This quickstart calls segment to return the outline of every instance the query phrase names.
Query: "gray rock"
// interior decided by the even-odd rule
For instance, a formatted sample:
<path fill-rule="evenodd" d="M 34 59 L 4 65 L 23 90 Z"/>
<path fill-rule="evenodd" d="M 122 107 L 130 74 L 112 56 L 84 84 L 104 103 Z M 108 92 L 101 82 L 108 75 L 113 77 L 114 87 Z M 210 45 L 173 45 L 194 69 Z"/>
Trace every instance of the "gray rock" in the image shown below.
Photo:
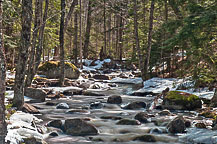
<path fill-rule="evenodd" d="M 26 88 L 24 92 L 24 95 L 33 99 L 40 100 L 38 101 L 44 102 L 47 94 L 44 90 L 40 89 L 32 88 L 28 87 L 30 88 Z"/>
<path fill-rule="evenodd" d="M 103 108 L 104 105 L 100 102 L 94 102 L 90 104 L 90 109 L 99 109 Z"/>
<path fill-rule="evenodd" d="M 101 80 L 110 80 L 110 77 L 106 75 L 104 75 L 97 74 L 93 76 L 94 79 Z"/>
<path fill-rule="evenodd" d="M 111 95 L 113 96 L 109 96 L 107 102 L 107 103 L 114 104 L 121 104 L 122 103 L 122 99 L 121 96 L 115 95 Z"/>
<path fill-rule="evenodd" d="M 51 121 L 46 125 L 50 127 L 60 128 L 61 130 L 62 126 L 62 121 L 60 120 L 53 120 Z"/>
<path fill-rule="evenodd" d="M 69 109 L 69 105 L 66 103 L 59 103 L 56 107 L 56 109 Z"/>
<path fill-rule="evenodd" d="M 140 125 L 141 123 L 137 120 L 126 119 L 122 119 L 115 124 L 120 125 Z"/>
<path fill-rule="evenodd" d="M 161 116 L 166 116 L 167 114 L 167 116 L 171 115 L 170 111 L 166 109 L 162 111 L 157 114 Z"/>
<path fill-rule="evenodd" d="M 30 104 L 24 103 L 23 108 L 22 106 L 22 111 L 27 113 L 34 114 L 39 114 L 40 113 L 37 108 L 36 108 Z"/>
<path fill-rule="evenodd" d="M 39 66 L 39 74 L 45 75 L 46 77 L 51 79 L 55 78 L 59 78 L 61 74 L 60 67 L 60 61 L 50 61 L 46 62 Z M 77 68 L 77 67 L 72 64 L 73 63 L 65 62 L 65 63 L 65 77 L 68 78 L 72 79 L 76 79 L 80 76 L 80 72 Z"/>
<path fill-rule="evenodd" d="M 66 133 L 66 134 L 74 136 L 82 136 L 93 135 L 97 135 L 98 133 L 98 131 L 94 125 L 88 123 L 81 119 L 77 118 L 75 119 L 69 119 L 65 120 L 64 129 L 64 130 Z"/>
<path fill-rule="evenodd" d="M 48 144 L 44 141 L 39 139 L 34 138 L 36 137 L 32 137 L 30 138 L 25 138 L 23 139 L 25 144 Z"/>
<path fill-rule="evenodd" d="M 149 117 L 147 113 L 143 112 L 140 112 L 136 114 L 134 118 L 142 123 L 148 123 L 148 117 Z"/>
<path fill-rule="evenodd" d="M 136 102 L 132 102 L 122 108 L 125 109 L 132 109 L 130 110 L 141 109 L 146 108 L 146 103 L 145 102 L 137 101 Z"/>
<path fill-rule="evenodd" d="M 170 122 L 167 126 L 168 131 L 171 133 L 183 133 L 184 132 L 186 128 L 184 118 L 181 116 L 179 116 L 175 118 L 171 121 Z"/>
<path fill-rule="evenodd" d="M 134 137 L 134 141 L 138 140 L 136 141 L 149 142 L 156 142 L 157 141 L 155 137 L 152 135 L 143 135 L 141 136 L 137 136 L 135 139 Z"/>

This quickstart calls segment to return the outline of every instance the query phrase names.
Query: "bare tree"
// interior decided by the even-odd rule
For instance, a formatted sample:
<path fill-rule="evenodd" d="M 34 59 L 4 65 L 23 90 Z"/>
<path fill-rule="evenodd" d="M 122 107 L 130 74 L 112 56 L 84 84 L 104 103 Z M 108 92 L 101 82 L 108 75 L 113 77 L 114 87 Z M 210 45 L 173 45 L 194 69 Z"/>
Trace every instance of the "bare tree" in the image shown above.
<path fill-rule="evenodd" d="M 3 11 L 2 4 L 2 0 L 0 0 L 0 66 L 1 64 L 0 69 L 0 142 L 1 144 L 5 144 L 5 137 L 7 133 L 7 126 L 5 120 L 5 102 L 4 104 L 5 98 L 5 87 L 6 71 L 5 54 L 4 51 L 3 44 L 2 27 L 3 29 L 2 23 L 2 19 L 3 19 L 2 15 Z"/>
<path fill-rule="evenodd" d="M 14 94 L 13 105 L 19 109 L 23 106 L 24 100 L 24 81 L 26 70 L 28 55 L 28 50 L 30 46 L 31 34 L 32 15 L 32 0 L 22 0 L 22 11 L 21 18 L 22 22 L 21 39 L 21 44 L 19 48 L 18 59 L 18 61 L 16 67 L 15 81 L 14 90 Z"/>
<path fill-rule="evenodd" d="M 148 40 L 148 45 L 146 57 L 145 63 L 144 76 L 145 74 L 144 78 L 146 81 L 149 77 L 148 72 L 149 68 L 150 56 L 152 45 L 152 32 L 153 28 L 154 10 L 155 0 L 152 0 L 151 3 L 150 12 L 149 21 L 149 25 Z"/>

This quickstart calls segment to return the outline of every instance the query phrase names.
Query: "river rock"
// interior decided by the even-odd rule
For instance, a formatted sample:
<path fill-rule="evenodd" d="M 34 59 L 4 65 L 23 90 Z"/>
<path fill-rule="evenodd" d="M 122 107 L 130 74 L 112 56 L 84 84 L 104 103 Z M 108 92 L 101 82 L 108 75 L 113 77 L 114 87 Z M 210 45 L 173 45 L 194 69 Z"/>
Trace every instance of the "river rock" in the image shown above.
<path fill-rule="evenodd" d="M 115 124 L 120 125 L 140 125 L 141 123 L 137 120 L 126 119 L 122 119 Z"/>
<path fill-rule="evenodd" d="M 202 107 L 202 103 L 198 96 L 191 94 L 183 92 L 177 91 L 171 91 L 169 92 L 168 92 L 164 98 L 162 105 L 163 109 L 176 110 L 194 110 Z"/>
<path fill-rule="evenodd" d="M 59 78 L 61 74 L 60 67 L 60 61 L 48 61 L 44 63 L 39 66 L 38 71 L 39 69 L 39 74 L 45 75 L 46 77 L 51 79 L 55 78 Z M 80 73 L 80 72 L 77 68 L 76 66 L 71 63 L 67 62 L 65 62 L 65 77 L 68 78 L 73 79 L 77 79 L 79 77 Z"/>
<path fill-rule="evenodd" d="M 148 123 L 148 114 L 144 112 L 140 112 L 136 114 L 134 118 L 142 123 Z"/>
<path fill-rule="evenodd" d="M 185 130 L 186 129 L 185 124 L 184 118 L 181 116 L 179 116 L 175 118 L 171 121 L 170 122 L 167 126 L 168 131 L 171 133 L 183 133 Z"/>
<path fill-rule="evenodd" d="M 104 105 L 100 102 L 94 102 L 90 104 L 90 109 L 99 109 L 103 108 Z"/>
<path fill-rule="evenodd" d="M 55 137 L 60 135 L 56 132 L 52 132 L 48 135 L 54 137 Z"/>
<path fill-rule="evenodd" d="M 24 95 L 33 99 L 40 100 L 38 101 L 44 102 L 47 94 L 44 90 L 40 89 L 32 88 L 29 87 L 25 89 Z"/>
<path fill-rule="evenodd" d="M 65 120 L 64 129 L 66 133 L 66 134 L 74 136 L 80 136 L 93 135 L 97 135 L 98 133 L 98 131 L 94 125 L 88 123 L 81 119 L 77 118 L 75 119 L 69 119 Z"/>
<path fill-rule="evenodd" d="M 198 123 L 197 124 L 196 122 L 195 127 L 200 128 L 206 128 L 206 125 L 204 123 L 200 122 Z"/>
<path fill-rule="evenodd" d="M 59 103 L 56 107 L 56 109 L 69 109 L 69 105 L 66 103 Z"/>
<path fill-rule="evenodd" d="M 136 102 L 132 102 L 123 107 L 123 109 L 129 109 L 133 110 L 138 109 L 146 108 L 146 103 L 141 101 L 134 101 Z"/>
<path fill-rule="evenodd" d="M 137 136 L 135 139 L 134 137 L 134 141 L 138 140 L 136 141 L 149 142 L 156 142 L 157 141 L 155 137 L 152 135 L 143 135 L 141 136 Z"/>
<path fill-rule="evenodd" d="M 39 114 L 40 113 L 37 108 L 36 108 L 30 104 L 24 103 L 23 108 L 22 106 L 22 111 L 27 113 L 34 114 Z"/>
<path fill-rule="evenodd" d="M 110 77 L 107 75 L 97 74 L 93 76 L 94 79 L 101 80 L 110 80 Z"/>
<path fill-rule="evenodd" d="M 68 96 L 77 95 L 81 95 L 82 93 L 82 89 L 80 88 L 73 88 L 65 90 L 61 93 L 64 95 Z"/>
<path fill-rule="evenodd" d="M 171 112 L 168 110 L 166 109 L 158 113 L 158 115 L 163 116 L 167 116 L 171 115 Z"/>
<path fill-rule="evenodd" d="M 25 138 L 23 139 L 25 144 L 48 144 L 46 142 L 40 139 L 34 138 L 36 137 L 32 137 L 30 138 Z"/>
<path fill-rule="evenodd" d="M 117 95 L 111 95 L 113 96 L 109 96 L 107 102 L 107 103 L 114 104 L 121 104 L 122 103 L 122 99 L 121 96 Z"/>
<path fill-rule="evenodd" d="M 106 119 L 117 120 L 121 120 L 122 118 L 123 117 L 115 116 L 103 116 L 99 117 L 102 119 Z"/>
<path fill-rule="evenodd" d="M 61 120 L 53 120 L 51 121 L 46 125 L 50 127 L 60 128 L 61 129 L 63 124 Z"/>

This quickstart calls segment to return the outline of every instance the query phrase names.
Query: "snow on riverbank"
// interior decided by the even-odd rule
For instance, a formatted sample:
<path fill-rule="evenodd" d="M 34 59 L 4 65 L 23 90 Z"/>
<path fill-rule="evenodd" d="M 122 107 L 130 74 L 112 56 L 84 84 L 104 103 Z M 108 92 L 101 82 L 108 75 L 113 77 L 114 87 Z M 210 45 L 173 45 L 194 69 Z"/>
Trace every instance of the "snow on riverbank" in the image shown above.
<path fill-rule="evenodd" d="M 8 131 L 6 138 L 6 141 L 10 141 L 10 144 L 18 144 L 24 142 L 24 139 L 29 138 L 35 138 L 41 140 L 43 140 L 44 136 L 38 132 L 35 124 L 36 124 L 42 121 L 42 120 L 39 119 L 31 114 L 26 113 L 18 111 L 17 112 L 10 116 L 10 121 L 9 119 L 7 127 Z"/>

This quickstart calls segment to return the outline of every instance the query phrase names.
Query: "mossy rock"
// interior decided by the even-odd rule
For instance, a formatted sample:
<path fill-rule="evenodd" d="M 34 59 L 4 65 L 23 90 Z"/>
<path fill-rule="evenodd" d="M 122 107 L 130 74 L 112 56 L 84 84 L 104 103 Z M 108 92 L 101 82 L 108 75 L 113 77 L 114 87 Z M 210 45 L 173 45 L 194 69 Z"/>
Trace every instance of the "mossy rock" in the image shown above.
<path fill-rule="evenodd" d="M 48 61 L 39 65 L 38 73 L 44 75 L 48 78 L 59 78 L 61 74 L 60 69 L 60 61 Z M 65 77 L 68 78 L 73 79 L 77 79 L 79 77 L 80 73 L 80 72 L 77 68 L 76 66 L 69 62 L 65 62 Z"/>
<path fill-rule="evenodd" d="M 184 92 L 176 91 L 172 91 L 168 92 L 166 96 L 165 96 L 163 101 L 162 106 L 164 109 L 177 110 L 196 110 L 194 109 L 200 108 L 202 107 L 202 103 L 198 96 Z"/>

